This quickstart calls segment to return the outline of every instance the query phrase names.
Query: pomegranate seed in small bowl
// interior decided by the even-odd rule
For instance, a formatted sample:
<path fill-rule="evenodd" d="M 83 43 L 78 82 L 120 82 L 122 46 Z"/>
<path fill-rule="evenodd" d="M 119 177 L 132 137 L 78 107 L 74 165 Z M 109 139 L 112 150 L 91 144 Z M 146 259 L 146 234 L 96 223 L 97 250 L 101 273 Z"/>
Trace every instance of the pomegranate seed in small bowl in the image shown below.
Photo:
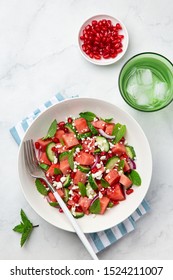
<path fill-rule="evenodd" d="M 112 64 L 116 62 L 123 57 L 127 49 L 129 41 L 128 34 L 127 30 L 124 24 L 119 20 L 111 16 L 105 15 L 98 15 L 92 17 L 85 21 L 85 22 L 81 27 L 78 36 L 78 40 L 79 46 L 81 53 L 86 59 L 92 63 L 99 65 L 107 65 Z"/>

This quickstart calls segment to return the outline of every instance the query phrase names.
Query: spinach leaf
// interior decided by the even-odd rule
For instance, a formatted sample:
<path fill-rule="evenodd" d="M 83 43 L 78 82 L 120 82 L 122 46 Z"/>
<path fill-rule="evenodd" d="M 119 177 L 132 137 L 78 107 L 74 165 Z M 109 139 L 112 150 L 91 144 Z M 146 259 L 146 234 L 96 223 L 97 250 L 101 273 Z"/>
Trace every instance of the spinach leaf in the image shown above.
<path fill-rule="evenodd" d="M 140 186 L 142 181 L 140 176 L 138 172 L 134 170 L 132 170 L 128 176 L 130 180 L 131 180 L 134 185 L 139 186 Z"/>

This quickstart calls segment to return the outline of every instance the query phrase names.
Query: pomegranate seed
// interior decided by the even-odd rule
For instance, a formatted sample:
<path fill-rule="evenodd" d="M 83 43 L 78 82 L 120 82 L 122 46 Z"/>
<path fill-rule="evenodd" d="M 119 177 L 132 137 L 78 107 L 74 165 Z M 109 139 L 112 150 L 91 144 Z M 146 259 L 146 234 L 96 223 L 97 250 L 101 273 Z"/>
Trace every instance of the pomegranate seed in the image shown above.
<path fill-rule="evenodd" d="M 112 153 L 108 153 L 108 158 L 110 158 L 114 155 Z"/>
<path fill-rule="evenodd" d="M 61 175 L 56 175 L 55 180 L 57 182 L 59 182 L 61 178 Z"/>
<path fill-rule="evenodd" d="M 91 169 L 92 174 L 93 173 L 96 173 L 98 171 L 97 167 L 95 167 Z"/>
<path fill-rule="evenodd" d="M 122 28 L 120 24 L 118 22 L 116 25 L 116 29 L 119 30 L 123 29 Z"/>
<path fill-rule="evenodd" d="M 89 54 L 90 58 L 93 58 L 94 54 L 93 56 L 93 53 L 91 53 Z"/>
<path fill-rule="evenodd" d="M 103 54 L 103 58 L 107 59 L 110 58 L 110 55 L 108 54 L 104 55 Z"/>
<path fill-rule="evenodd" d="M 110 55 L 112 56 L 110 57 L 115 58 L 117 55 L 117 53 L 115 53 Z"/>
<path fill-rule="evenodd" d="M 35 142 L 35 148 L 38 149 L 40 148 L 40 143 L 39 142 Z"/>
<path fill-rule="evenodd" d="M 131 188 L 126 190 L 126 194 L 129 195 L 135 191 Z"/>
<path fill-rule="evenodd" d="M 118 205 L 119 203 L 119 201 L 113 201 L 114 206 L 115 205 Z"/>
<path fill-rule="evenodd" d="M 94 57 L 95 59 L 100 60 L 101 58 L 101 56 L 97 54 L 97 56 L 95 53 Z"/>
<path fill-rule="evenodd" d="M 68 209 L 70 210 L 72 207 L 72 205 L 67 205 Z"/>
<path fill-rule="evenodd" d="M 123 51 L 121 47 L 120 49 L 117 49 L 117 53 L 121 53 Z"/>
<path fill-rule="evenodd" d="M 67 121 L 69 122 L 67 123 L 72 123 L 73 121 L 73 120 L 70 116 Z"/>
<path fill-rule="evenodd" d="M 56 152 L 56 147 L 52 147 L 51 150 L 54 152 Z"/>
<path fill-rule="evenodd" d="M 63 212 L 62 208 L 59 208 L 59 212 L 62 213 L 63 213 Z"/>
<path fill-rule="evenodd" d="M 124 37 L 124 35 L 118 35 L 119 40 L 120 39 L 123 39 Z"/>
<path fill-rule="evenodd" d="M 97 24 L 97 21 L 95 20 L 93 20 L 92 23 L 93 26 Z"/>
<path fill-rule="evenodd" d="M 65 122 L 64 121 L 60 121 L 62 122 L 59 122 L 58 126 L 59 124 L 59 128 L 63 128 L 65 126 Z"/>
<path fill-rule="evenodd" d="M 71 176 L 70 174 L 71 179 L 74 179 L 76 173 L 75 172 L 71 172 Z"/>
<path fill-rule="evenodd" d="M 76 209 L 77 212 L 83 212 L 82 208 L 79 206 L 77 206 Z"/>
<path fill-rule="evenodd" d="M 59 143 L 59 139 L 57 137 L 53 137 L 52 139 L 54 143 Z"/>
<path fill-rule="evenodd" d="M 73 201 L 76 203 L 78 203 L 80 197 L 77 195 L 76 194 L 73 198 Z"/>

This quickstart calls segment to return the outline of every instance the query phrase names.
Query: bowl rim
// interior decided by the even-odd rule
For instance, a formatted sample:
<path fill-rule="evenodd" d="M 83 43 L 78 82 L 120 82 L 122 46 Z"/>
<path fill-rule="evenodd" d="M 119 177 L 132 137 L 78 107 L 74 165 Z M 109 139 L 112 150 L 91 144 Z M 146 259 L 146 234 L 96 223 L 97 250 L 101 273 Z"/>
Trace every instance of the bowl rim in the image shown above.
<path fill-rule="evenodd" d="M 118 18 L 111 15 L 105 14 L 96 14 L 98 15 L 94 15 L 85 20 L 81 26 L 80 27 L 78 33 L 78 47 L 82 55 L 87 61 L 92 63 L 93 64 L 100 66 L 106 66 L 111 65 L 117 62 L 124 56 L 127 51 L 129 44 L 129 35 L 126 27 L 124 23 Z M 97 17 L 107 17 L 114 20 L 118 21 L 122 26 L 125 34 L 126 34 L 126 40 L 127 44 L 125 50 L 123 50 L 122 55 L 120 55 L 114 58 L 111 59 L 113 60 L 106 59 L 104 63 L 99 63 L 100 60 L 94 60 L 87 56 L 83 51 L 81 47 L 80 41 L 80 34 L 86 23 L 87 22 L 92 20 Z M 104 61 L 103 59 L 102 61 Z"/>
<path fill-rule="evenodd" d="M 100 98 L 79 97 L 75 97 L 71 99 L 66 99 L 58 103 L 54 104 L 50 107 L 49 107 L 35 118 L 34 122 L 30 125 L 32 126 L 35 122 L 40 120 L 44 114 L 58 105 L 59 106 L 63 103 L 78 100 L 90 101 L 94 100 L 96 102 L 106 103 L 106 105 L 110 106 L 110 105 L 117 109 L 131 121 L 135 124 L 135 126 L 139 128 L 140 132 L 144 138 L 146 145 L 147 143 L 147 148 L 149 152 L 150 165 L 150 174 L 148 183 L 147 187 L 144 192 L 144 196 L 140 197 L 140 202 L 138 206 L 136 207 L 138 207 L 146 195 L 150 186 L 152 175 L 153 164 L 152 157 L 151 149 L 146 135 L 145 134 L 142 128 L 137 121 L 132 115 L 122 108 L 115 104 L 113 104 Z M 31 207 L 38 215 L 49 223 L 57 227 L 70 232 L 74 232 L 74 230 L 70 227 L 67 228 L 63 226 L 58 226 L 48 220 L 37 210 L 33 204 L 28 198 L 23 187 L 22 183 L 20 167 L 19 159 L 21 158 L 22 154 L 23 141 L 26 140 L 28 132 L 30 128 L 30 126 L 29 126 L 24 135 L 20 144 L 18 154 L 18 171 L 20 183 L 20 186 L 23 194 L 26 200 Z M 86 230 L 85 228 L 85 233 L 91 233 L 96 231 L 94 230 Z M 102 231 L 107 229 L 111 227 L 106 227 L 103 229 L 98 229 L 98 232 Z M 133 211 L 137 210 L 135 209 L 128 215 L 131 215 Z M 122 221 L 119 222 L 123 222 L 123 219 Z"/>
<path fill-rule="evenodd" d="M 138 108 L 131 104 L 125 97 L 121 89 L 120 85 L 120 81 L 121 75 L 126 65 L 132 60 L 136 57 L 140 56 L 141 55 L 146 55 L 144 54 L 159 56 L 157 57 L 161 57 L 165 60 L 173 67 L 173 63 L 166 57 L 163 55 L 159 53 L 153 52 L 142 52 L 134 55 L 126 61 L 122 68 L 121 68 L 118 79 L 118 85 L 120 93 L 125 102 L 131 107 L 139 111 L 150 113 L 151 112 L 155 112 L 165 108 L 166 107 L 173 101 L 173 96 L 172 98 L 169 102 L 160 108 L 151 110 L 147 110 L 140 108 Z"/>

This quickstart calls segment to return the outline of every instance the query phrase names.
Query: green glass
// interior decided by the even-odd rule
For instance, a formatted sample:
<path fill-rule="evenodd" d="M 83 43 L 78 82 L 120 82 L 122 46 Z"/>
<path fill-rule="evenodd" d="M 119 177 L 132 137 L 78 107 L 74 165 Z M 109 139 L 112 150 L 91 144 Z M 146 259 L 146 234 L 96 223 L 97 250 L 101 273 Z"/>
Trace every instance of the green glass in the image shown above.
<path fill-rule="evenodd" d="M 136 55 L 127 61 L 123 67 L 120 72 L 119 79 L 119 86 L 120 92 L 125 101 L 132 107 L 138 110 L 143 111 L 150 112 L 162 109 L 172 102 L 173 98 L 173 65 L 168 59 L 163 56 L 159 54 L 153 53 L 141 53 Z"/>

